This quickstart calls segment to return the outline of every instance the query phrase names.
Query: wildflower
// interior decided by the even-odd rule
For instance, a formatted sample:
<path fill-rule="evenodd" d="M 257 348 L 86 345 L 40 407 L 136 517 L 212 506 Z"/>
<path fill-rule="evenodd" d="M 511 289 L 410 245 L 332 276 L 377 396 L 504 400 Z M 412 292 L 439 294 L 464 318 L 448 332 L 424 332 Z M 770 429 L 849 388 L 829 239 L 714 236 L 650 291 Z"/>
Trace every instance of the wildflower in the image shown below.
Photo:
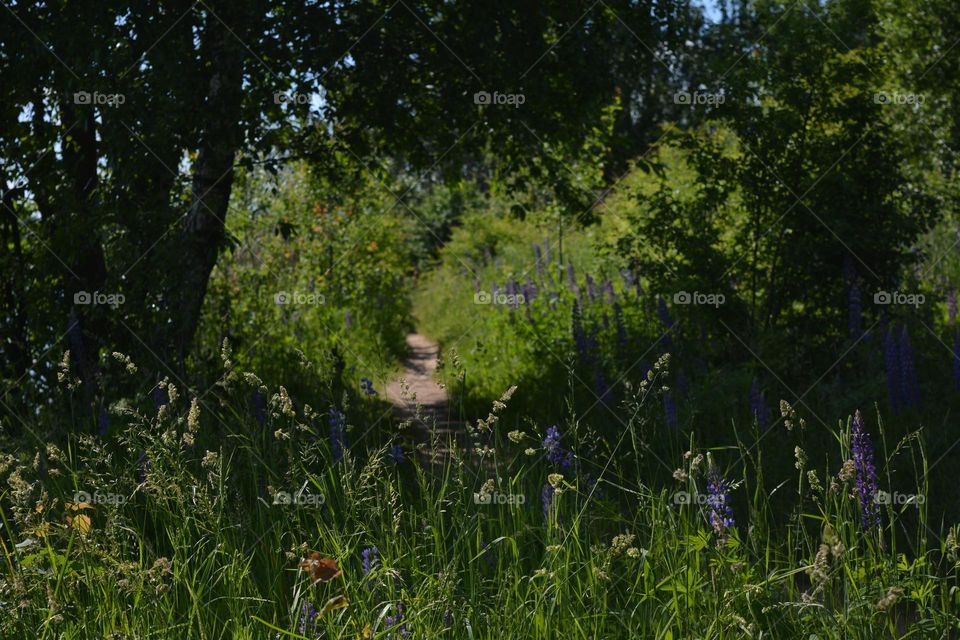
<path fill-rule="evenodd" d="M 109 432 L 109 420 L 106 408 L 101 406 L 97 416 L 98 433 L 102 436 L 107 436 Z"/>
<path fill-rule="evenodd" d="M 280 386 L 278 392 L 272 399 L 272 403 L 279 406 L 280 413 L 285 416 L 290 418 L 294 418 L 296 414 L 294 409 L 293 402 L 284 386 Z"/>
<path fill-rule="evenodd" d="M 807 472 L 807 477 L 811 490 L 818 493 L 822 493 L 823 487 L 821 483 L 815 470 L 812 469 Z"/>
<path fill-rule="evenodd" d="M 679 468 L 673 472 L 673 478 L 678 481 L 683 482 L 687 481 L 688 477 L 687 473 L 683 469 Z"/>
<path fill-rule="evenodd" d="M 168 404 L 169 400 L 165 384 L 162 382 L 154 386 L 151 391 L 152 399 L 155 405 L 155 407 L 159 409 Z"/>
<path fill-rule="evenodd" d="M 712 526 L 719 537 L 724 537 L 727 529 L 735 526 L 735 521 L 733 517 L 733 511 L 729 503 L 730 499 L 729 494 L 731 487 L 730 483 L 725 480 L 716 466 L 712 466 L 708 472 L 708 488 L 707 504 L 710 509 L 709 519 Z"/>
<path fill-rule="evenodd" d="M 780 402 L 780 408 L 781 416 L 783 419 L 784 425 L 788 431 L 792 431 L 793 425 L 793 420 L 795 419 L 796 413 L 794 409 L 787 400 L 781 399 Z"/>
<path fill-rule="evenodd" d="M 549 523 L 554 505 L 554 499 L 555 489 L 548 483 L 543 486 L 541 494 L 542 505 L 544 517 Z"/>
<path fill-rule="evenodd" d="M 313 630 L 317 616 L 317 611 L 313 604 L 309 603 L 304 603 L 301 610 L 300 623 L 298 629 L 300 635 L 306 635 L 309 630 Z"/>
<path fill-rule="evenodd" d="M 398 444 L 394 444 L 388 451 L 388 455 L 392 461 L 396 464 L 400 464 L 405 461 L 405 457 L 404 452 L 402 445 Z"/>
<path fill-rule="evenodd" d="M 199 417 L 200 413 L 199 408 L 199 402 L 197 398 L 193 398 L 190 407 L 187 418 L 187 428 L 191 433 L 195 433 L 199 427 Z"/>
<path fill-rule="evenodd" d="M 559 490 L 562 485 L 564 478 L 562 474 L 557 473 L 553 473 L 548 475 L 547 479 L 549 483 L 555 490 Z"/>
<path fill-rule="evenodd" d="M 334 461 L 339 462 L 343 457 L 343 452 L 346 447 L 345 420 L 345 415 L 331 406 L 328 413 L 328 422 L 330 427 L 331 449 Z"/>
<path fill-rule="evenodd" d="M 372 380 L 366 377 L 362 377 L 360 387 L 361 385 L 361 390 L 365 392 L 368 396 L 377 394 L 377 391 L 374 389 Z"/>
<path fill-rule="evenodd" d="M 900 587 L 891 587 L 885 596 L 879 600 L 876 606 L 876 610 L 882 612 L 887 611 L 897 604 L 904 594 L 904 590 Z"/>
<path fill-rule="evenodd" d="M 404 608 L 402 603 L 397 605 L 397 611 L 395 615 L 387 616 L 384 621 L 385 627 L 388 631 L 386 638 L 389 640 L 396 640 L 410 638 L 410 633 L 404 618 Z"/>
<path fill-rule="evenodd" d="M 219 454 L 216 452 L 208 450 L 205 454 L 201 462 L 201 466 L 206 469 L 210 470 L 214 469 L 219 466 Z"/>
<path fill-rule="evenodd" d="M 855 339 L 860 337 L 862 330 L 862 315 L 861 298 L 859 289 L 855 282 L 851 282 L 848 291 L 848 329 L 850 337 Z"/>
<path fill-rule="evenodd" d="M 899 413 L 901 406 L 901 395 L 899 355 L 892 327 L 888 327 L 885 316 L 882 320 L 883 340 L 883 348 L 884 364 L 888 387 L 888 394 L 892 412 L 895 414 Z"/>
<path fill-rule="evenodd" d="M 380 561 L 378 547 L 368 547 L 363 550 L 361 554 L 362 558 L 363 573 L 365 576 L 375 569 L 379 567 Z"/>
<path fill-rule="evenodd" d="M 564 450 L 560 443 L 561 435 L 556 425 L 548 428 L 546 436 L 543 441 L 542 445 L 546 452 L 547 460 L 551 463 L 558 466 L 563 472 L 569 469 L 573 466 L 574 461 L 572 452 Z"/>
<path fill-rule="evenodd" d="M 821 544 L 813 562 L 807 572 L 810 578 L 811 583 L 814 587 L 813 592 L 816 593 L 822 590 L 823 586 L 829 582 L 829 557 L 830 547 L 826 544 Z"/>
<path fill-rule="evenodd" d="M 511 431 L 507 434 L 510 441 L 516 443 L 520 443 L 526 435 L 521 431 L 515 430 Z"/>
<path fill-rule="evenodd" d="M 875 527 L 880 525 L 880 515 L 875 499 L 878 490 L 876 473 L 874 462 L 873 448 L 868 434 L 864 429 L 863 420 L 858 409 L 853 418 L 851 437 L 851 448 L 856 471 L 857 490 L 861 509 L 861 520 L 864 528 Z"/>
<path fill-rule="evenodd" d="M 253 416 L 261 427 L 267 420 L 267 401 L 259 387 L 253 390 Z"/>
<path fill-rule="evenodd" d="M 838 475 L 839 479 L 844 482 L 850 481 L 856 477 L 856 464 L 853 459 L 849 459 L 844 462 Z"/>
<path fill-rule="evenodd" d="M 796 445 L 795 450 L 795 468 L 801 471 L 805 468 L 808 460 L 807 456 L 803 449 Z"/>
<path fill-rule="evenodd" d="M 632 546 L 636 536 L 632 534 L 619 534 L 614 537 L 611 544 L 611 554 L 615 557 L 623 554 L 626 550 Z"/>
<path fill-rule="evenodd" d="M 130 374 L 134 374 L 138 371 L 137 367 L 130 357 L 126 355 L 119 352 L 112 352 L 112 357 L 124 365 L 126 371 Z"/>
<path fill-rule="evenodd" d="M 537 449 L 530 447 L 524 450 L 525 455 L 530 456 L 536 455 L 538 453 L 538 449 Z"/>
<path fill-rule="evenodd" d="M 754 377 L 749 394 L 750 414 L 757 422 L 758 426 L 761 431 L 765 431 L 769 425 L 769 413 L 765 403 L 765 399 L 763 394 L 760 390 L 758 382 Z"/>
<path fill-rule="evenodd" d="M 920 401 L 914 354 L 907 327 L 903 326 L 901 331 L 899 348 L 902 397 L 905 406 L 910 407 L 914 407 L 918 406 Z"/>

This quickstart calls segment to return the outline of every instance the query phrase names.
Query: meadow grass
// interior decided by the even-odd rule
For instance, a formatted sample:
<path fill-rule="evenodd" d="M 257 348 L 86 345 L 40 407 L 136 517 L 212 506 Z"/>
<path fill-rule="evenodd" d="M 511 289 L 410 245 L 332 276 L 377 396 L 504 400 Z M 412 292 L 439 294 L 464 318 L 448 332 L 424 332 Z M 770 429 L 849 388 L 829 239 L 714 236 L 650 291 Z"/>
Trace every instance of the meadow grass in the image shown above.
<path fill-rule="evenodd" d="M 431 457 L 431 437 L 389 415 L 377 425 L 382 403 L 350 407 L 340 460 L 331 445 L 331 413 L 296 404 L 282 389 L 271 395 L 263 415 L 250 402 L 251 392 L 264 389 L 254 375 L 230 370 L 214 393 L 199 401 L 170 385 L 167 405 L 117 403 L 109 436 L 76 435 L 58 444 L 38 442 L 4 455 L 2 629 L 3 638 L 799 638 L 956 637 L 958 547 L 955 527 L 940 539 L 923 503 L 861 502 L 849 419 L 825 435 L 797 423 L 763 435 L 754 426 L 738 430 L 734 445 L 704 450 L 691 434 L 667 433 L 647 409 L 657 407 L 669 361 L 663 357 L 650 377 L 627 401 L 628 423 L 612 443 L 591 442 L 592 434 L 573 420 L 555 428 L 509 417 L 509 398 L 495 405 L 489 419 L 469 425 L 470 444 Z M 863 419 L 875 449 L 878 486 L 886 487 L 890 466 L 916 462 L 915 485 L 897 487 L 921 498 L 927 457 L 919 434 L 888 445 L 876 419 Z M 795 481 L 767 486 L 763 450 L 798 446 L 804 437 L 832 437 L 834 457 L 816 465 L 797 449 Z M 343 575 L 313 584 L 309 561 L 313 552 L 335 561 Z M 879 523 L 861 517 L 876 507 Z"/>

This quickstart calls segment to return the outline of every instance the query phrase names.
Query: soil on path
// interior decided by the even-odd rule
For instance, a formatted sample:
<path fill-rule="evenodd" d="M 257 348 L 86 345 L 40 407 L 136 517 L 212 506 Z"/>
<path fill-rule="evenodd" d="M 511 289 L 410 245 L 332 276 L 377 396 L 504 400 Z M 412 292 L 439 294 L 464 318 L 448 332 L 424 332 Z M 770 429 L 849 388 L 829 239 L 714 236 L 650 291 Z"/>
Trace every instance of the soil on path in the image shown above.
<path fill-rule="evenodd" d="M 445 389 L 434 379 L 440 350 L 436 343 L 419 333 L 412 333 L 405 336 L 408 347 L 408 355 L 403 361 L 404 371 L 401 378 L 390 382 L 386 390 L 386 397 L 396 408 L 399 413 L 406 417 L 415 417 L 417 402 L 422 406 L 422 419 L 429 423 L 435 421 L 439 424 L 446 424 L 450 421 L 448 396 Z M 401 379 L 405 381 L 408 388 L 405 393 Z M 427 423 L 428 428 L 434 426 Z"/>

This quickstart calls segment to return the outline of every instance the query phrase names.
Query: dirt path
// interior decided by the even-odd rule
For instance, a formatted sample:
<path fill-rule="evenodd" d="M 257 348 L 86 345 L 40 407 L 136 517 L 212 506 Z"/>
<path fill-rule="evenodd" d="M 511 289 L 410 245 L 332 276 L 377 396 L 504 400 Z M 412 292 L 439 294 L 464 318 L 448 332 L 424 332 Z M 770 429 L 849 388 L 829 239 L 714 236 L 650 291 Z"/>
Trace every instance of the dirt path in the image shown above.
<path fill-rule="evenodd" d="M 449 423 L 449 404 L 446 390 L 440 386 L 434 378 L 439 354 L 439 346 L 420 333 L 412 333 L 405 336 L 410 354 L 403 360 L 404 371 L 401 377 L 409 387 L 405 398 L 400 378 L 387 385 L 386 396 L 402 415 L 413 417 L 417 403 L 421 404 L 423 416 L 426 420 L 435 419 L 437 423 Z"/>

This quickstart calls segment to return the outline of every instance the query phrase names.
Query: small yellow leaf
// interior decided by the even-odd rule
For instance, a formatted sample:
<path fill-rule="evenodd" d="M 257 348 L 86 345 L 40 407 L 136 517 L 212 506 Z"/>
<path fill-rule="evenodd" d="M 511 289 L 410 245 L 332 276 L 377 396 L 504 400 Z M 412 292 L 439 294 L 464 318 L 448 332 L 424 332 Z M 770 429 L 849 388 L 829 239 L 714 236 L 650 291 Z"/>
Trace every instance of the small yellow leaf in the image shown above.
<path fill-rule="evenodd" d="M 338 609 L 347 607 L 349 605 L 349 601 L 345 595 L 338 595 L 328 600 L 318 614 L 318 619 L 323 617 L 331 611 Z"/>
<path fill-rule="evenodd" d="M 373 636 L 372 630 L 370 625 L 368 622 L 364 627 L 364 628 L 360 635 L 358 636 L 358 640 L 372 640 Z"/>
<path fill-rule="evenodd" d="M 73 528 L 79 531 L 81 535 L 86 535 L 91 530 L 92 522 L 88 516 L 82 514 L 75 516 L 67 516 L 67 523 Z"/>

